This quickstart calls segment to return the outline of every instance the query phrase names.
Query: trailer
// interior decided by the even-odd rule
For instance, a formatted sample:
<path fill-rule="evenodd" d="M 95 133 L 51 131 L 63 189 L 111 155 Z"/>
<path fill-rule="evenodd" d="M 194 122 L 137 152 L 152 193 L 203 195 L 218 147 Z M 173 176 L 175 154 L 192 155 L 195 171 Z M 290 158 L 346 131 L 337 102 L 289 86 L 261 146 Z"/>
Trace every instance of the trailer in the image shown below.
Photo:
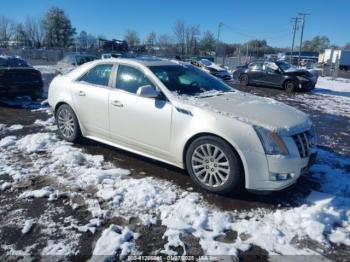
<path fill-rule="evenodd" d="M 350 50 L 345 50 L 337 49 L 339 50 L 329 49 L 325 49 L 325 51 L 324 53 L 319 55 L 319 63 L 322 64 L 337 64 L 337 60 L 339 59 L 339 63 L 338 61 L 340 71 L 341 70 L 349 70 L 350 68 Z"/>

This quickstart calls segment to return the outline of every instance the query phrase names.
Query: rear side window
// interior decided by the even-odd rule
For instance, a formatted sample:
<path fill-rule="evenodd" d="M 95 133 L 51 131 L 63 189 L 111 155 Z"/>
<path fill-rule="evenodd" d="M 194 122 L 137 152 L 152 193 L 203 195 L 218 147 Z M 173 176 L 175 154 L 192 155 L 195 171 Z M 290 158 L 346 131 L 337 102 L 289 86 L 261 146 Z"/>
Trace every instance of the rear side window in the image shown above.
<path fill-rule="evenodd" d="M 102 64 L 96 66 L 88 71 L 85 75 L 81 77 L 79 81 L 80 81 L 96 85 L 107 86 L 108 86 L 110 76 L 113 66 L 112 64 Z"/>
<path fill-rule="evenodd" d="M 139 87 L 147 85 L 152 85 L 152 84 L 146 76 L 140 71 L 139 70 L 132 67 L 121 65 L 118 66 L 118 71 L 116 85 L 117 88 L 131 93 L 136 94 Z"/>
<path fill-rule="evenodd" d="M 249 69 L 252 70 L 262 70 L 262 63 L 253 63 L 249 65 Z"/>
<path fill-rule="evenodd" d="M 24 60 L 16 58 L 11 58 L 13 59 L 9 59 L 9 65 L 12 67 L 28 67 L 28 64 Z"/>

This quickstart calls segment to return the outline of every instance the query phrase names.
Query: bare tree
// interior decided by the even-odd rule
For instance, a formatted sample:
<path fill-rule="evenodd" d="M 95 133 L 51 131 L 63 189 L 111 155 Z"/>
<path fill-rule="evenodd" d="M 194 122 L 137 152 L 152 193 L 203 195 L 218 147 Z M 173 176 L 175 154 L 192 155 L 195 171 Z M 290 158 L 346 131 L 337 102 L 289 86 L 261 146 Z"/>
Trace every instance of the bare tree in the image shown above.
<path fill-rule="evenodd" d="M 140 39 L 137 32 L 134 30 L 127 30 L 125 34 L 125 35 L 124 39 L 126 40 L 128 44 L 131 49 L 135 48 L 136 46 L 140 44 Z"/>
<path fill-rule="evenodd" d="M 179 20 L 180 21 L 177 21 L 174 27 L 173 31 L 176 38 L 177 43 L 180 47 L 181 53 L 183 56 L 185 52 L 185 37 L 186 27 L 184 22 Z"/>
<path fill-rule="evenodd" d="M 154 46 L 156 39 L 156 34 L 155 32 L 151 32 L 147 35 L 146 40 L 146 44 L 148 48 L 152 48 Z"/>
<path fill-rule="evenodd" d="M 197 48 L 197 38 L 200 34 L 200 31 L 199 26 L 188 26 L 190 27 L 186 27 L 185 33 L 186 47 L 186 53 L 189 54 L 193 54 Z"/>
<path fill-rule="evenodd" d="M 17 46 L 27 46 L 29 41 L 28 37 L 25 31 L 24 27 L 22 23 L 19 23 L 15 25 L 14 35 L 13 40 L 15 40 Z"/>
<path fill-rule="evenodd" d="M 15 27 L 13 21 L 4 16 L 1 16 L 0 19 L 0 45 L 2 45 L 5 47 L 7 47 L 9 42 L 13 36 L 15 31 Z"/>
<path fill-rule="evenodd" d="M 25 24 L 25 28 L 26 34 L 30 42 L 32 47 L 40 48 L 43 44 L 44 36 L 44 31 L 43 26 L 41 20 L 36 19 L 32 17 L 27 17 Z"/>
<path fill-rule="evenodd" d="M 214 34 L 210 31 L 205 31 L 203 35 L 201 41 L 201 49 L 205 52 L 207 52 L 214 51 L 215 47 L 216 41 Z"/>

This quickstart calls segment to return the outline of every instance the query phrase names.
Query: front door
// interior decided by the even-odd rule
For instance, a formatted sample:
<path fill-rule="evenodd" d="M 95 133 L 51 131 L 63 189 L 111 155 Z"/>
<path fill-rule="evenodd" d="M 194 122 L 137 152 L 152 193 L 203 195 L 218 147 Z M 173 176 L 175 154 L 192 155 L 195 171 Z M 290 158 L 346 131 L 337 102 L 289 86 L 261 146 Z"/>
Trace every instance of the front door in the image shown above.
<path fill-rule="evenodd" d="M 264 74 L 262 78 L 262 81 L 265 85 L 270 86 L 275 86 L 280 87 L 282 84 L 284 80 L 284 77 L 280 71 L 276 64 L 269 62 L 265 62 L 263 66 Z"/>
<path fill-rule="evenodd" d="M 154 85 L 145 75 L 140 69 L 124 65 L 119 65 L 118 70 L 116 75 L 115 88 L 111 91 L 109 99 L 109 107 L 110 133 L 113 140 L 117 143 L 121 142 L 137 149 L 141 148 L 144 150 L 163 155 L 169 152 L 171 129 L 172 105 L 164 99 L 160 99 L 140 97 L 136 94 L 139 87 L 146 85 Z"/>

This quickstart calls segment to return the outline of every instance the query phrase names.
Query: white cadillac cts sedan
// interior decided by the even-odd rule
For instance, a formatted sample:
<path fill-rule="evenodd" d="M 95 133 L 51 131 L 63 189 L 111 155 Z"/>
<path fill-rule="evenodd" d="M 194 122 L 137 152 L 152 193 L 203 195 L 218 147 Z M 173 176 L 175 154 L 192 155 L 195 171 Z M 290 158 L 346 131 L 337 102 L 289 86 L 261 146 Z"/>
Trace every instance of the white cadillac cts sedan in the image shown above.
<path fill-rule="evenodd" d="M 195 182 L 207 190 L 219 193 L 226 193 L 233 190 L 241 184 L 250 190 L 270 191 L 283 189 L 296 182 L 300 175 L 308 170 L 308 167 L 314 163 L 316 156 L 315 136 L 311 122 L 307 115 L 291 107 L 273 100 L 258 97 L 235 90 L 221 81 L 189 64 L 160 59 L 110 59 L 108 60 L 97 60 L 83 65 L 67 74 L 55 77 L 49 87 L 49 104 L 53 109 L 57 123 L 59 136 L 68 141 L 75 142 L 82 136 L 186 169 Z"/>

